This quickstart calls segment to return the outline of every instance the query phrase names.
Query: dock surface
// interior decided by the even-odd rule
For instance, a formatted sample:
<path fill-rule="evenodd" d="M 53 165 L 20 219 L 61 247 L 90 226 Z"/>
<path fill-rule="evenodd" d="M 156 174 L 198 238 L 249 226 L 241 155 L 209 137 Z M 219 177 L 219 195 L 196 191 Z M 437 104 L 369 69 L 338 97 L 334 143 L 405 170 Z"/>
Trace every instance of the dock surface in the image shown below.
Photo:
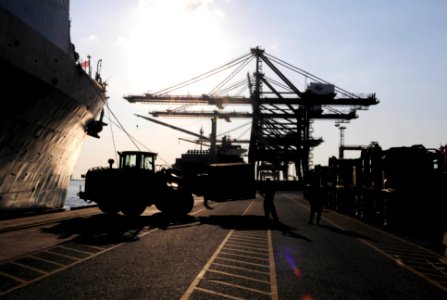
<path fill-rule="evenodd" d="M 193 211 L 184 218 L 170 219 L 153 207 L 147 208 L 141 217 L 133 219 L 120 215 L 111 216 L 102 213 L 95 207 L 46 215 L 0 221 L 0 298 L 5 299 L 262 299 L 447 299 L 447 267 L 444 256 L 422 245 L 347 216 L 328 210 L 324 211 L 320 226 L 308 224 L 309 205 L 300 192 L 278 192 L 275 199 L 276 210 L 280 219 L 280 224 L 265 220 L 262 196 L 255 199 L 223 202 L 208 202 L 209 207 L 205 207 L 201 199 L 197 198 Z"/>

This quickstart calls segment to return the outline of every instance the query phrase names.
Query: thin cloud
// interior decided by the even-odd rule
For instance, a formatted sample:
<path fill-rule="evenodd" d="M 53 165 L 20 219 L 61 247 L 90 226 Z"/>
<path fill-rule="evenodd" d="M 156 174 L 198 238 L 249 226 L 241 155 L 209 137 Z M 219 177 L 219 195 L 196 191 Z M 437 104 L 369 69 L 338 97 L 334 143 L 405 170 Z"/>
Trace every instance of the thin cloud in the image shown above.
<path fill-rule="evenodd" d="M 119 45 L 118 46 L 123 44 L 124 42 L 124 38 L 120 36 L 116 37 L 115 41 L 115 45 Z"/>
<path fill-rule="evenodd" d="M 217 9 L 214 13 L 215 16 L 220 18 L 224 18 L 225 16 L 225 14 L 223 10 L 219 9 Z"/>
<path fill-rule="evenodd" d="M 139 8 L 143 8 L 147 6 L 147 1 L 145 0 L 139 0 L 138 2 L 138 6 Z"/>
<path fill-rule="evenodd" d="M 92 35 L 89 35 L 88 40 L 91 41 L 95 41 L 99 39 L 100 38 L 96 35 L 94 34 L 90 34 Z"/>
<path fill-rule="evenodd" d="M 203 6 L 206 6 L 207 4 L 212 2 L 212 0 L 191 0 L 186 7 L 186 11 L 190 11 L 191 12 L 196 10 Z"/>

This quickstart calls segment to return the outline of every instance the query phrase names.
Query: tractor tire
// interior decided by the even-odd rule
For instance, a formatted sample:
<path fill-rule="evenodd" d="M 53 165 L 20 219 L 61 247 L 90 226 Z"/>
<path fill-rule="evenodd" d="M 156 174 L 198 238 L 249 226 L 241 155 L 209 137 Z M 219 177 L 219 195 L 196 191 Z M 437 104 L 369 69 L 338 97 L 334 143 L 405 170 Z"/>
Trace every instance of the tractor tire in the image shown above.
<path fill-rule="evenodd" d="M 104 213 L 113 215 L 118 213 L 120 210 L 120 209 L 117 205 L 108 203 L 106 202 L 100 201 L 102 202 L 98 203 L 98 208 Z"/>
<path fill-rule="evenodd" d="M 194 206 L 194 199 L 191 193 L 189 193 L 185 191 L 180 191 L 179 196 L 179 200 L 177 209 L 177 213 L 181 215 L 186 215 L 191 212 Z"/>
<path fill-rule="evenodd" d="M 137 217 L 141 215 L 145 210 L 147 206 L 141 203 L 134 203 L 131 205 L 127 205 L 124 207 L 123 207 L 121 211 L 125 216 L 130 217 Z"/>
<path fill-rule="evenodd" d="M 156 207 L 162 212 L 170 215 L 179 216 L 187 215 L 192 209 L 194 205 L 194 199 L 191 194 L 184 190 L 170 190 L 163 195 L 156 203 Z"/>

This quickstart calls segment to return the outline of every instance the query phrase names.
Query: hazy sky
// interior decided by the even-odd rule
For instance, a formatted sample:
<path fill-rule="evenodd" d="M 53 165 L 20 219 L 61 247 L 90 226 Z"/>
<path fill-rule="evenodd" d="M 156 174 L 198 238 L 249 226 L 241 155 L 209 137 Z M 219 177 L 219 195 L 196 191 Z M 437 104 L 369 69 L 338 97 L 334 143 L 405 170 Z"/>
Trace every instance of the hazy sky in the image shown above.
<path fill-rule="evenodd" d="M 380 103 L 366 111 L 358 111 L 359 118 L 345 125 L 345 145 L 366 145 L 375 140 L 384 148 L 422 144 L 431 149 L 447 143 L 447 1 L 441 0 L 415 1 L 301 0 L 182 0 L 71 0 L 71 38 L 82 58 L 91 54 L 93 65 L 102 58 L 102 76 L 108 83 L 109 106 L 128 132 L 152 151 L 159 153 L 158 163 L 171 163 L 188 149 L 195 149 L 196 145 L 177 139 L 194 137 L 135 117 L 135 113 L 146 115 L 149 111 L 158 109 L 153 105 L 128 103 L 122 96 L 160 90 L 201 74 L 246 53 L 258 45 L 270 54 L 354 93 L 376 93 Z M 105 127 L 100 140 L 88 136 L 73 176 L 78 177 L 92 167 L 107 164 L 107 159 L 114 156 L 115 151 L 136 149 L 126 135 L 114 125 Z M 329 157 L 338 154 L 339 132 L 332 121 L 315 121 L 313 136 L 322 138 L 326 141 L 314 150 L 314 163 L 326 165 Z M 159 120 L 198 132 L 202 126 L 206 134 L 210 133 L 210 121 L 205 119 L 181 119 L 163 118 Z M 227 130 L 249 120 L 235 120 L 230 123 L 218 121 L 218 133 Z M 230 134 L 232 138 L 244 137 L 244 130 Z M 296 86 L 303 91 L 305 83 L 297 79 Z M 192 91 L 198 94 L 209 92 L 212 87 L 204 87 L 204 91 Z M 354 152 L 347 155 L 357 157 L 360 153 Z M 239 108 L 244 112 L 250 108 Z"/>

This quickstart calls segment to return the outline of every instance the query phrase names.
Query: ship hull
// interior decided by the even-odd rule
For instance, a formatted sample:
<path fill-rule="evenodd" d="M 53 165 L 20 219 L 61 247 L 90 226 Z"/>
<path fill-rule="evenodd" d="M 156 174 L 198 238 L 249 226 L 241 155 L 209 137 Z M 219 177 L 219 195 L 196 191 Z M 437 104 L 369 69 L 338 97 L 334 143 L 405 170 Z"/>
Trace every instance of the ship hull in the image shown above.
<path fill-rule="evenodd" d="M 93 80 L 77 65 L 73 56 L 63 51 L 7 10 L 0 6 L 0 69 L 2 73 L 1 92 L 2 109 L 0 111 L 0 211 L 34 210 L 59 208 L 63 206 L 70 179 L 86 137 L 86 127 L 102 109 L 106 100 L 104 87 Z"/>

